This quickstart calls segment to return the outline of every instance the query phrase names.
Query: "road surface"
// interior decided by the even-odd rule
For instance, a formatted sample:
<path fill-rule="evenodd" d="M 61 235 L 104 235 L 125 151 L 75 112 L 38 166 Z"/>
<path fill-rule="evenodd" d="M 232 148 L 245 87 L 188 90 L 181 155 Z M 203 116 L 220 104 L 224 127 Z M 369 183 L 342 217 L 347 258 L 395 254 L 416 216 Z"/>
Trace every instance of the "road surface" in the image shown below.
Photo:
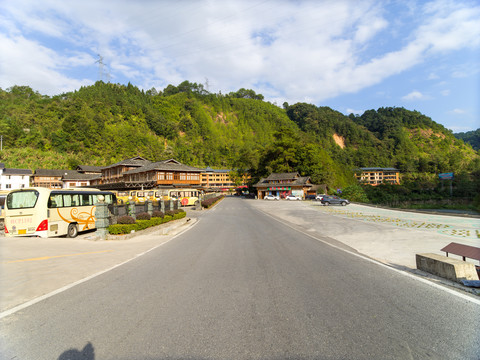
<path fill-rule="evenodd" d="M 2 359 L 116 359 L 427 359 L 480 359 L 479 305 L 333 247 L 283 224 L 241 199 L 227 198 L 200 218 L 195 226 L 172 241 L 124 265 L 20 311 L 1 320 Z"/>

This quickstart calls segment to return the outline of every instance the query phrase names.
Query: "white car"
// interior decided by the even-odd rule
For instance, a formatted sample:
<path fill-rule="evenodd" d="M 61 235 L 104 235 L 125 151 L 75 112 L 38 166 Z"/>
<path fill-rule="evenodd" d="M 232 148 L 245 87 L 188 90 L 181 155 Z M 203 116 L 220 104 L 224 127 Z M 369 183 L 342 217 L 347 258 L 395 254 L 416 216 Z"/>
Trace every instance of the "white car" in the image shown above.
<path fill-rule="evenodd" d="M 302 198 L 298 196 L 292 195 L 288 195 L 286 198 L 286 200 L 302 200 Z"/>
<path fill-rule="evenodd" d="M 321 201 L 325 195 L 324 194 L 320 194 L 316 196 L 315 200 L 317 201 Z"/>
<path fill-rule="evenodd" d="M 264 200 L 278 200 L 280 199 L 279 196 L 271 195 L 266 195 L 264 198 Z"/>

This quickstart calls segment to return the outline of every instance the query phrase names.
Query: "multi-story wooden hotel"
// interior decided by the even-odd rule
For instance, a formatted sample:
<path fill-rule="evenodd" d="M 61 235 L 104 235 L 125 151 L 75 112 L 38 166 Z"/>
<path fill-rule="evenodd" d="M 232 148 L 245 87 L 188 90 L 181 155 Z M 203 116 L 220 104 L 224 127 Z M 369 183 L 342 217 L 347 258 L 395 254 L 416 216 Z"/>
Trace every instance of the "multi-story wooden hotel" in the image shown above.
<path fill-rule="evenodd" d="M 129 188 L 146 189 L 161 186 L 177 186 L 187 187 L 200 186 L 201 182 L 200 179 L 201 169 L 185 165 L 173 159 L 156 162 L 152 162 L 140 157 L 135 157 L 114 164 L 101 169 L 102 174 L 100 184 L 97 185 L 103 189 L 122 189 Z"/>
<path fill-rule="evenodd" d="M 393 168 L 383 168 L 368 167 L 364 168 L 360 168 L 357 170 L 355 175 L 360 182 L 372 185 L 374 186 L 380 184 L 384 183 L 393 184 L 400 184 L 400 170 Z"/>

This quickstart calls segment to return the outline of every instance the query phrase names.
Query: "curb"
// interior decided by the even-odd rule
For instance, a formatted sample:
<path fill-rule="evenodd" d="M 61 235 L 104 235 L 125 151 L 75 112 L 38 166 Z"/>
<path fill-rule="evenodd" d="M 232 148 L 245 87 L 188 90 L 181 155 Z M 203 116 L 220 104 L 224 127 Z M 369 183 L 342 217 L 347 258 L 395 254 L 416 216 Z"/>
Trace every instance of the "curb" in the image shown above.
<path fill-rule="evenodd" d="M 137 231 L 127 234 L 115 235 L 107 234 L 104 239 L 94 233 L 90 236 L 84 238 L 85 240 L 94 241 L 122 241 L 131 239 L 139 236 L 148 235 L 170 235 L 170 231 L 171 232 L 187 224 L 191 225 L 196 222 L 196 219 L 192 221 L 192 219 L 188 217 L 186 217 L 177 220 L 173 220 L 169 222 L 151 227 L 143 230 Z"/>

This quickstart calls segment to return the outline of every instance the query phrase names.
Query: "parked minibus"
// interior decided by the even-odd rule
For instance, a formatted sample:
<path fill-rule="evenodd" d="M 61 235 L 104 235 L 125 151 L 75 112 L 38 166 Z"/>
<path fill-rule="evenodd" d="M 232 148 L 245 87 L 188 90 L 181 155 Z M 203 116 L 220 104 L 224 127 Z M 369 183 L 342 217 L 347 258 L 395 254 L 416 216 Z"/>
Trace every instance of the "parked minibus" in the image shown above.
<path fill-rule="evenodd" d="M 106 204 L 116 204 L 116 197 L 114 193 L 95 189 L 60 189 L 56 190 L 36 187 L 10 191 L 7 196 L 5 204 L 5 236 L 30 236 L 51 237 L 67 235 L 69 237 L 76 237 L 79 231 L 95 229 L 95 204 L 99 201 L 98 197 L 102 195 Z"/>
<path fill-rule="evenodd" d="M 117 198 L 117 202 L 120 204 L 124 204 L 128 202 L 131 202 L 143 204 L 147 199 L 147 194 L 146 196 L 147 191 L 141 190 L 132 190 L 126 191 L 114 190 L 111 192 L 115 193 L 115 194 Z"/>
<path fill-rule="evenodd" d="M 201 193 L 199 190 L 191 188 L 187 188 L 183 189 L 172 189 L 168 190 L 167 196 L 167 200 L 180 200 L 182 206 L 192 206 L 197 204 L 199 200 L 199 197 Z"/>

